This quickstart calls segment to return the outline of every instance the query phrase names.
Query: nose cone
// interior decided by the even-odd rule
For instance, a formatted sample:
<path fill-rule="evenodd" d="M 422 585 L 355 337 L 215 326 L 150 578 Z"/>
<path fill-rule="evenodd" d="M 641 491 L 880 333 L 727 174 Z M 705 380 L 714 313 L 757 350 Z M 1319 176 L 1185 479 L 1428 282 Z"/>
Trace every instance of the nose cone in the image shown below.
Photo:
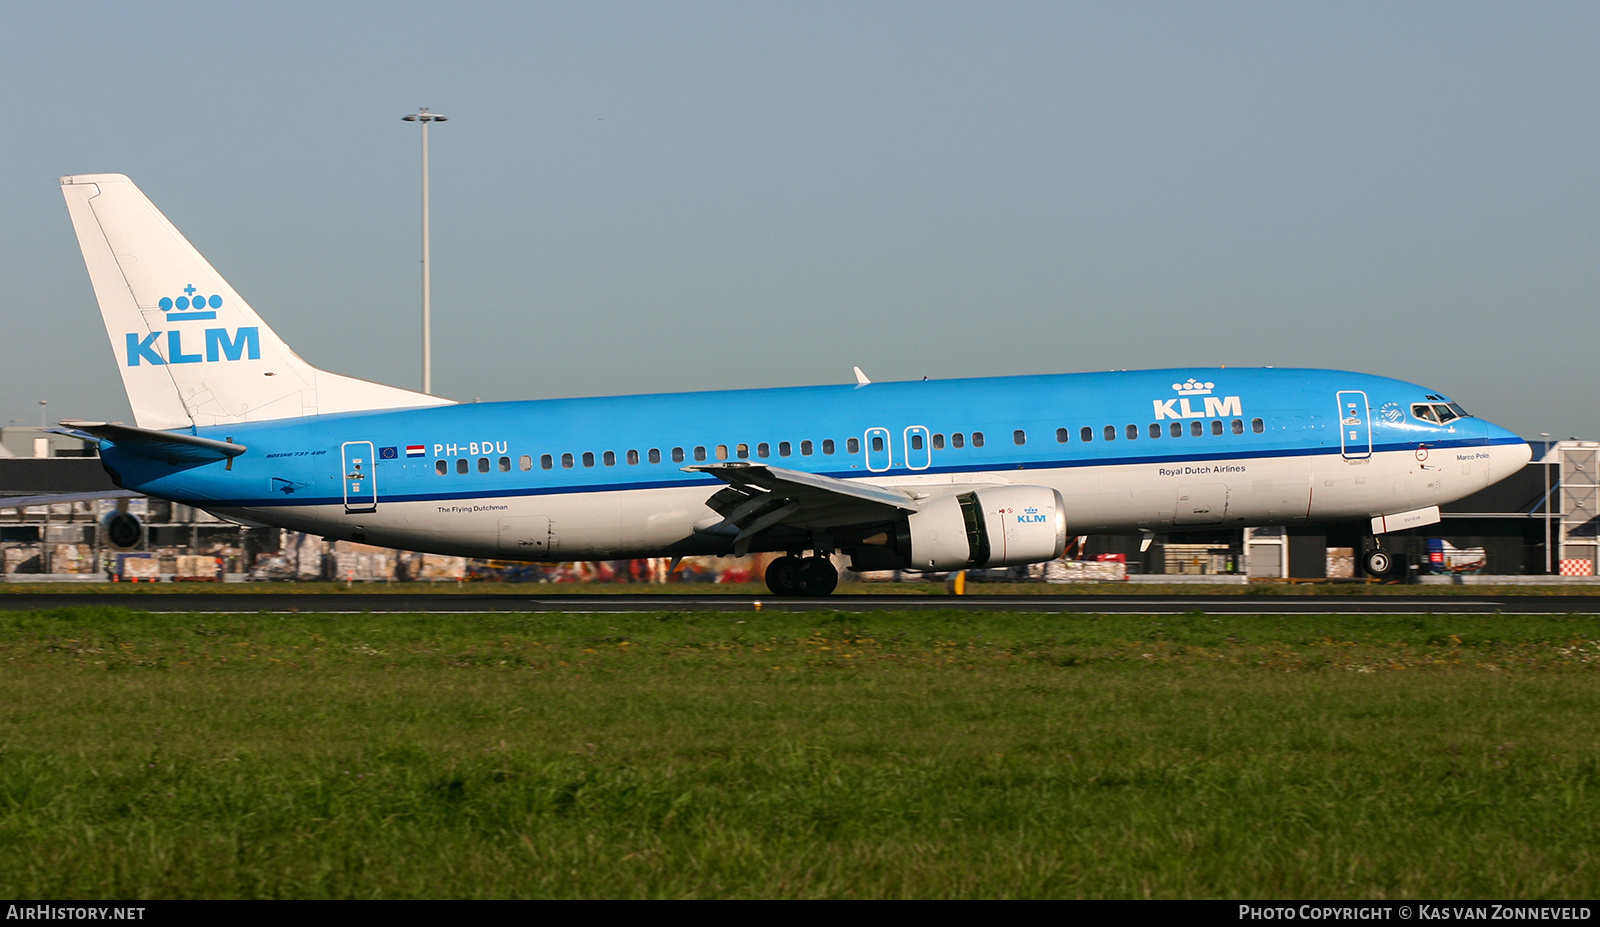
<path fill-rule="evenodd" d="M 1491 481 L 1500 480 L 1516 472 L 1529 463 L 1532 457 L 1532 449 L 1525 439 L 1502 427 L 1485 422 L 1486 442 L 1490 455 L 1489 473 Z"/>

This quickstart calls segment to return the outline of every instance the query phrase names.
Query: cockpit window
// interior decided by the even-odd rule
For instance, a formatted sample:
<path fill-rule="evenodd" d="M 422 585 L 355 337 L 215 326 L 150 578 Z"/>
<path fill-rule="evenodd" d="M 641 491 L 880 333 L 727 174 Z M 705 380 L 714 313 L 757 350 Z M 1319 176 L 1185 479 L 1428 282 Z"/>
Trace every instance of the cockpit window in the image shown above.
<path fill-rule="evenodd" d="M 1441 424 L 1445 424 L 1457 419 L 1469 417 L 1463 408 L 1454 402 L 1435 402 L 1433 403 L 1417 403 L 1412 405 L 1412 415 L 1421 420 Z"/>

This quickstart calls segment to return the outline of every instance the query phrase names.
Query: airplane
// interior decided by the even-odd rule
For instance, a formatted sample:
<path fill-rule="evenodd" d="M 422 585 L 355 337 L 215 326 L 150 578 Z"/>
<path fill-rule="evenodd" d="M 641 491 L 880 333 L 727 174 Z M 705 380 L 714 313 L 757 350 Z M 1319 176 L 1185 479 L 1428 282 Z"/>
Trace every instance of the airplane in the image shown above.
<path fill-rule="evenodd" d="M 470 404 L 319 370 L 295 354 L 125 175 L 93 173 L 60 181 L 136 424 L 64 421 L 63 429 L 99 441 L 101 460 L 119 487 L 201 508 L 224 518 L 388 547 L 482 558 L 553 561 L 781 552 L 764 574 L 774 595 L 828 595 L 838 584 L 832 554 L 846 555 L 852 569 L 940 572 L 1045 562 L 1062 556 L 1069 535 L 1139 534 L 1145 543 L 1165 532 L 1363 521 L 1375 537 L 1440 521 L 1439 507 L 1510 475 L 1531 460 L 1531 447 L 1515 433 L 1473 416 L 1438 390 L 1384 377 L 1336 370 L 1194 368 L 873 383 L 857 368 L 854 384 Z M 1375 540 L 1362 559 L 1368 574 L 1396 571 L 1394 555 Z"/>

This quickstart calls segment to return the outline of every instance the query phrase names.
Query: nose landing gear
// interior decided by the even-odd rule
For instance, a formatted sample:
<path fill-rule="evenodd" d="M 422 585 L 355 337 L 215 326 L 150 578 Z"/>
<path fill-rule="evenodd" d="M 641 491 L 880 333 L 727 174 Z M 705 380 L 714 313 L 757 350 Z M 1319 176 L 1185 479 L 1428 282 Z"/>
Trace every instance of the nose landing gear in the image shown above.
<path fill-rule="evenodd" d="M 1405 571 L 1405 564 L 1403 559 L 1392 551 L 1381 548 L 1374 548 L 1363 551 L 1361 563 L 1364 572 L 1373 577 L 1384 580 L 1401 578 Z"/>

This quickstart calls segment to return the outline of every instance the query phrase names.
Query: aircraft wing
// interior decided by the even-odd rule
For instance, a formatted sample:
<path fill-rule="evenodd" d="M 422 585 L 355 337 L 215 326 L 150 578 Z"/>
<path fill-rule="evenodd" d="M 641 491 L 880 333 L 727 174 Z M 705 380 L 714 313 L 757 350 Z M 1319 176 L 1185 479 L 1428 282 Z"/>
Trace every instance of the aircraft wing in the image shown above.
<path fill-rule="evenodd" d="M 129 490 L 102 490 L 98 491 L 71 493 L 52 493 L 11 496 L 0 495 L 0 510 L 44 505 L 95 501 L 103 499 L 142 498 L 144 494 Z"/>
<path fill-rule="evenodd" d="M 883 522 L 918 509 L 917 502 L 924 494 L 748 462 L 740 461 L 683 467 L 685 471 L 707 473 L 730 484 L 714 495 L 706 503 L 723 518 L 714 524 L 696 528 L 698 533 L 731 536 L 733 553 L 742 557 L 759 534 L 778 526 L 818 529 Z"/>

